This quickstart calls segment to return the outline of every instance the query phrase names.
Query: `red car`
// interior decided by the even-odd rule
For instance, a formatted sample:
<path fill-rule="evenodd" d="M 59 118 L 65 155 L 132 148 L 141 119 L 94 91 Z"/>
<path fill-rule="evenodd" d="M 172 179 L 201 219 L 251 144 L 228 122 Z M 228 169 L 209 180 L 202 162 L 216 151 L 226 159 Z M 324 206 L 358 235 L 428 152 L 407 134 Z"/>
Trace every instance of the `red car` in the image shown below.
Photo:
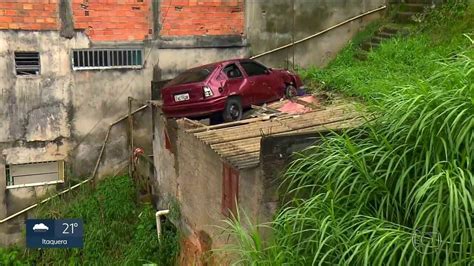
<path fill-rule="evenodd" d="M 303 86 L 301 79 L 297 75 L 285 70 L 280 70 L 268 68 L 253 60 L 247 59 L 238 59 L 219 62 L 202 66 L 185 71 L 169 82 L 162 88 L 163 110 L 166 116 L 175 118 L 186 117 L 192 118 L 211 117 L 219 117 L 227 122 L 240 120 L 244 110 L 252 106 L 278 100 L 284 97 L 291 97 L 296 95 L 299 88 Z"/>

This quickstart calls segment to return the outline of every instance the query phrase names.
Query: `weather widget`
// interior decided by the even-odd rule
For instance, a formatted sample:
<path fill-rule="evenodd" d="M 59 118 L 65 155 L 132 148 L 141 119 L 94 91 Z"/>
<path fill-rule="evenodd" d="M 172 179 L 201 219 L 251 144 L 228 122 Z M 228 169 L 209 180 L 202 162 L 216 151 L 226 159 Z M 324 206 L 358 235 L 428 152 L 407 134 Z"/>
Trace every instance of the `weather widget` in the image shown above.
<path fill-rule="evenodd" d="M 28 248 L 83 248 L 83 238 L 84 228 L 82 219 L 60 219 L 56 220 L 50 219 L 28 219 L 26 222 L 26 243 Z"/>

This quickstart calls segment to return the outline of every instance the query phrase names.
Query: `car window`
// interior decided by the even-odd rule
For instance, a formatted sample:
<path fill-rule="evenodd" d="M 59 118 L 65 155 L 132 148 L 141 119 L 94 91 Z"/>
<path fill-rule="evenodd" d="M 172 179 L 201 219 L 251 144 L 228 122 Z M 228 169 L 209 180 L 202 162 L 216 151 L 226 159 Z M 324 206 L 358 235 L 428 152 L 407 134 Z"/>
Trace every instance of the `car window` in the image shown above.
<path fill-rule="evenodd" d="M 168 83 L 167 86 L 171 86 L 185 84 L 200 82 L 204 81 L 214 70 L 216 66 L 203 66 L 196 68 L 190 69 L 182 73 Z"/>
<path fill-rule="evenodd" d="M 261 65 L 254 62 L 241 62 L 240 64 L 244 69 L 248 76 L 253 76 L 266 74 L 267 68 Z"/>
<path fill-rule="evenodd" d="M 227 66 L 223 69 L 223 71 L 229 79 L 242 77 L 242 73 L 241 72 L 237 66 L 236 64 L 231 64 Z"/>

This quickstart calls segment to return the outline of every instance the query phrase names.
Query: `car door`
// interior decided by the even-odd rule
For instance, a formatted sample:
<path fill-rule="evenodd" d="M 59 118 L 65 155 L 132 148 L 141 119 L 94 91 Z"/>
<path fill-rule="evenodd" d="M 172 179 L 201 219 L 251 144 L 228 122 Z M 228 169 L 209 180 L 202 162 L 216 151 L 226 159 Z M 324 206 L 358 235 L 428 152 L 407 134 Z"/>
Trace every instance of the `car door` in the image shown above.
<path fill-rule="evenodd" d="M 235 63 L 231 63 L 223 67 L 222 71 L 222 75 L 224 80 L 220 83 L 223 89 L 223 94 L 228 96 L 235 95 L 242 95 L 242 104 L 247 107 L 250 103 L 250 101 L 246 99 L 248 98 L 247 94 L 248 94 L 250 88 L 246 84 L 244 76 L 240 68 Z"/>
<path fill-rule="evenodd" d="M 240 64 L 246 73 L 250 89 L 249 88 L 249 93 L 251 97 L 252 104 L 260 104 L 274 100 L 278 97 L 272 92 L 274 92 L 271 88 L 273 81 L 269 71 L 266 67 L 256 62 L 252 61 L 241 61 Z"/>

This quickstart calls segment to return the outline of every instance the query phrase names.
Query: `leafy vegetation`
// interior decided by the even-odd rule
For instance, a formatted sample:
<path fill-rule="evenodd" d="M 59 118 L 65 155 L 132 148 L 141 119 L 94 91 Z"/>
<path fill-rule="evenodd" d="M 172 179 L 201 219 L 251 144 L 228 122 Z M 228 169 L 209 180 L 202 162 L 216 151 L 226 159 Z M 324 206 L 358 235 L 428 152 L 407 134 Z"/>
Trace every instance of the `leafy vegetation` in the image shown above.
<path fill-rule="evenodd" d="M 465 265 L 474 261 L 474 175 L 472 171 L 474 155 L 474 44 L 472 40 L 474 12 L 471 5 L 468 9 L 463 1 L 452 1 L 416 27 L 416 34 L 383 43 L 380 48 L 370 53 L 368 61 L 359 61 L 353 58 L 355 47 L 351 45 L 325 69 L 310 69 L 304 72 L 306 77 L 321 85 L 322 89 L 341 91 L 347 95 L 361 97 L 378 119 L 344 133 L 323 136 L 320 144 L 310 148 L 298 155 L 287 171 L 284 192 L 294 196 L 279 212 L 270 226 L 274 236 L 264 243 L 259 233 L 263 226 L 249 226 L 245 215 L 229 222 L 229 231 L 239 244 L 227 250 L 240 255 L 240 263 L 251 265 L 333 265 Z"/>
<path fill-rule="evenodd" d="M 84 249 L 66 249 L 24 250 L 17 247 L 0 251 L 1 264 L 12 265 L 34 264 L 39 265 L 139 265 L 146 263 L 154 263 L 158 265 L 173 265 L 178 253 L 178 234 L 170 222 L 166 222 L 162 225 L 163 234 L 159 242 L 156 234 L 155 213 L 154 209 L 151 205 L 135 203 L 136 192 L 132 180 L 126 176 L 107 178 L 98 184 L 95 190 L 89 186 L 81 187 L 78 193 L 70 195 L 68 199 L 62 198 L 57 198 L 39 208 L 36 217 L 41 218 L 83 218 L 85 228 Z"/>

